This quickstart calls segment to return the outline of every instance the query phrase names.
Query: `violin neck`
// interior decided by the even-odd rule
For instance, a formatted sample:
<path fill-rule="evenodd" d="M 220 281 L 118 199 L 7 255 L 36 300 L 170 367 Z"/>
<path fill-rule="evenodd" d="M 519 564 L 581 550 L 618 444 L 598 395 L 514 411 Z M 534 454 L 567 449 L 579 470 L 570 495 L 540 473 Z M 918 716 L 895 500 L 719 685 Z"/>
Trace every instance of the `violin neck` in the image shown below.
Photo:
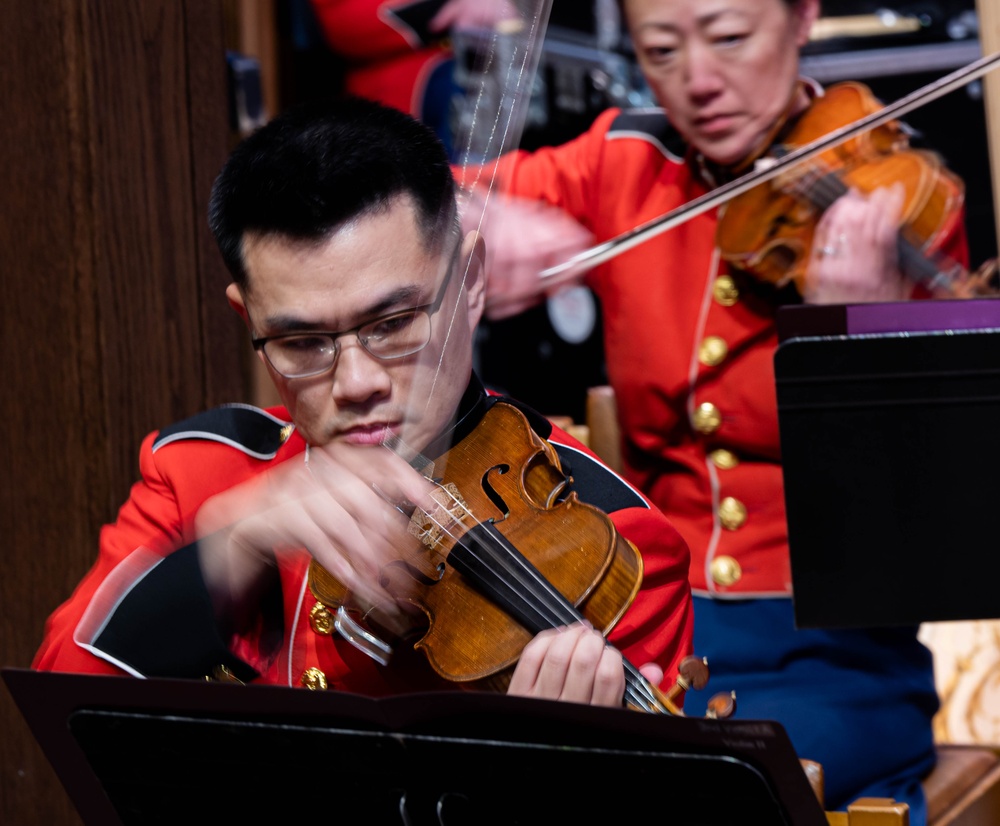
<path fill-rule="evenodd" d="M 682 710 L 666 695 L 642 676 L 640 672 L 627 660 L 623 659 L 626 677 L 625 705 L 643 712 L 667 714 L 674 716 L 684 716 Z"/>
<path fill-rule="evenodd" d="M 900 232 L 897 243 L 897 250 L 900 269 L 909 278 L 916 283 L 920 284 L 932 291 L 941 290 L 951 293 L 964 273 L 964 268 L 955 263 L 943 270 L 936 261 L 926 255 L 916 246 L 907 239 L 904 232 Z"/>
<path fill-rule="evenodd" d="M 917 246 L 908 239 L 905 232 L 901 230 L 897 239 L 897 251 L 899 266 L 904 275 L 916 283 L 924 286 L 931 290 L 944 290 L 950 292 L 963 273 L 963 269 L 957 265 L 943 269 Z M 848 192 L 848 188 L 836 171 L 823 170 L 817 167 L 813 172 L 805 174 L 790 187 L 795 193 L 804 198 L 820 213 L 831 207 L 834 202 Z"/>
<path fill-rule="evenodd" d="M 545 579 L 535 566 L 490 522 L 475 524 L 459 538 L 449 554 L 448 564 L 461 574 L 483 594 L 533 634 L 543 630 L 582 621 L 583 617 L 569 601 Z"/>

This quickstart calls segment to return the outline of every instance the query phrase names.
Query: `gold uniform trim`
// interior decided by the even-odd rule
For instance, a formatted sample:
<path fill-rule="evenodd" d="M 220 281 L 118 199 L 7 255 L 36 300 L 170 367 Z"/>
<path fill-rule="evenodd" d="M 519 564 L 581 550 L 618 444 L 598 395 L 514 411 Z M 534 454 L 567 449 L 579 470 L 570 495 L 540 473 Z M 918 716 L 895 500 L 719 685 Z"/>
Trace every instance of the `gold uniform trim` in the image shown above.
<path fill-rule="evenodd" d="M 734 557 L 723 555 L 713 559 L 710 566 L 711 577 L 716 584 L 721 586 L 726 587 L 736 584 L 742 578 L 742 570 L 738 561 Z"/>
<path fill-rule="evenodd" d="M 714 336 L 708 336 L 700 343 L 698 354 L 698 358 L 701 364 L 710 367 L 714 367 L 719 365 L 724 362 L 728 354 L 728 345 L 722 337 Z"/>
<path fill-rule="evenodd" d="M 692 419 L 692 423 L 695 430 L 704 435 L 708 435 L 714 433 L 720 426 L 722 422 L 722 415 L 718 408 L 712 403 L 707 402 L 699 405 L 694 412 Z"/>
<path fill-rule="evenodd" d="M 728 275 L 720 275 L 716 279 L 713 285 L 713 298 L 719 304 L 726 307 L 731 307 L 737 303 L 740 295 L 739 290 L 733 278 Z"/>
<path fill-rule="evenodd" d="M 719 517 L 723 527 L 729 530 L 736 530 L 743 526 L 747 519 L 748 514 L 746 506 L 739 500 L 730 496 L 721 500 L 719 507 Z"/>
<path fill-rule="evenodd" d="M 310 690 L 327 690 L 327 680 L 323 671 L 315 667 L 310 667 L 304 671 L 300 679 L 301 685 Z"/>

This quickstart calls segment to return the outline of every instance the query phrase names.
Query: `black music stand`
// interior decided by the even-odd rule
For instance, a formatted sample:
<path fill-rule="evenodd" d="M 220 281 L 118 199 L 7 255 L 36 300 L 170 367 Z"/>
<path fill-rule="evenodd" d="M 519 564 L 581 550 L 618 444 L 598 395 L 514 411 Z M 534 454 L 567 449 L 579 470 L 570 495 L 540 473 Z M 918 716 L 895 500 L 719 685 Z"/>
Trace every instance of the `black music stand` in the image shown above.
<path fill-rule="evenodd" d="M 781 308 L 778 313 L 780 343 L 774 359 L 796 621 L 800 627 L 871 627 L 1000 617 L 1000 540 L 994 520 L 1000 508 L 1000 298 Z"/>
<path fill-rule="evenodd" d="M 747 821 L 798 826 L 824 826 L 827 822 L 783 728 L 775 722 L 693 719 L 461 691 L 375 700 L 355 695 L 279 687 L 57 674 L 5 668 L 3 679 L 86 823 L 151 825 L 184 822 L 283 822 L 320 819 L 342 823 L 528 824 L 618 822 L 629 816 L 658 811 L 673 824 L 724 826 Z"/>

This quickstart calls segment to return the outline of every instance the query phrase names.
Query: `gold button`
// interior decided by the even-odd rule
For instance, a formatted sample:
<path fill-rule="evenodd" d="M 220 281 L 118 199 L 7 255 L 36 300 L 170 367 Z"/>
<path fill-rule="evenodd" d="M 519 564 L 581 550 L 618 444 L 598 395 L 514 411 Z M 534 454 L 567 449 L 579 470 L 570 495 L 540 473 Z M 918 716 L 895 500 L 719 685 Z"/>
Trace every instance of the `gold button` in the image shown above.
<path fill-rule="evenodd" d="M 311 627 L 315 633 L 319 635 L 328 636 L 332 633 L 334 625 L 333 618 L 330 612 L 322 602 L 316 602 L 310 612 L 309 620 Z"/>
<path fill-rule="evenodd" d="M 722 420 L 721 414 L 717 407 L 711 403 L 702 403 L 694 412 L 692 421 L 694 429 L 698 432 L 707 435 L 715 432 L 721 424 Z"/>
<path fill-rule="evenodd" d="M 737 560 L 730 556 L 723 555 L 713 559 L 710 567 L 712 579 L 717 585 L 724 586 L 730 586 L 738 582 L 742 576 L 742 570 L 740 565 Z"/>
<path fill-rule="evenodd" d="M 302 675 L 300 681 L 305 688 L 312 690 L 325 690 L 327 687 L 327 682 L 325 674 L 319 669 L 314 667 L 309 667 Z"/>
<path fill-rule="evenodd" d="M 294 425 L 289 424 L 282 427 L 279 433 L 279 441 L 282 445 L 286 442 L 291 435 L 294 429 Z"/>
<path fill-rule="evenodd" d="M 728 307 L 735 305 L 739 298 L 739 290 L 733 278 L 728 275 L 722 275 L 716 278 L 713 287 L 713 296 L 716 302 L 723 306 Z"/>
<path fill-rule="evenodd" d="M 726 497 L 720 502 L 719 509 L 719 515 L 722 525 L 729 530 L 736 530 L 742 526 L 746 521 L 747 517 L 747 510 L 745 505 L 737 499 L 730 497 Z"/>
<path fill-rule="evenodd" d="M 720 448 L 712 451 L 707 455 L 711 462 L 721 469 L 725 470 L 729 470 L 738 466 L 739 460 L 735 454 L 728 450 Z"/>
<path fill-rule="evenodd" d="M 707 366 L 716 366 L 724 361 L 728 353 L 728 346 L 723 338 L 716 336 L 709 336 L 704 339 L 699 347 L 698 356 L 700 362 Z"/>

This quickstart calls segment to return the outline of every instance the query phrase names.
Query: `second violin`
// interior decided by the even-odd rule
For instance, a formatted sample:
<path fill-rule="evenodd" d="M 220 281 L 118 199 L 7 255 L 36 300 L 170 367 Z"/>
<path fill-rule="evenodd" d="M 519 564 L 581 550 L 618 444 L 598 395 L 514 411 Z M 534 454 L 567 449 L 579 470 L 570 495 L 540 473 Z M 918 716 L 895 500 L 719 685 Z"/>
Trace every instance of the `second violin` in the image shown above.
<path fill-rule="evenodd" d="M 816 158 L 789 168 L 778 176 L 732 199 L 722 208 L 716 238 L 724 259 L 766 281 L 780 285 L 793 281 L 802 291 L 816 226 L 824 211 L 852 188 L 864 193 L 895 184 L 901 185 L 905 193 L 898 247 L 900 269 L 912 280 L 948 294 L 960 294 L 964 272 L 956 263 L 938 259 L 932 254 L 939 240 L 952 232 L 961 219 L 965 185 L 932 152 L 911 148 L 906 131 L 897 121 L 890 121 L 824 152 Z M 832 86 L 803 113 L 770 150 L 770 158 L 777 158 L 883 108 L 863 84 L 847 82 Z M 768 157 L 757 162 L 766 165 Z"/>

